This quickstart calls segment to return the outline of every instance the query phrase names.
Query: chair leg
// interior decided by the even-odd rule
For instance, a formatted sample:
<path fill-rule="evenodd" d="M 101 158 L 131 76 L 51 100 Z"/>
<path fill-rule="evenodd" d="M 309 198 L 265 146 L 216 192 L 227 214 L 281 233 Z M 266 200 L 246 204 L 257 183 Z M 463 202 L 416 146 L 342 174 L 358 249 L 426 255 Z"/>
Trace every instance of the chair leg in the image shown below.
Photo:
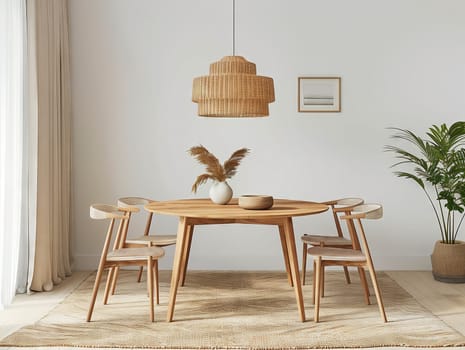
<path fill-rule="evenodd" d="M 97 295 L 102 275 L 104 269 L 102 265 L 97 272 L 96 278 L 94 284 L 91 300 L 86 320 L 88 322 L 90 322 L 92 315 Z"/>
<path fill-rule="evenodd" d="M 358 267 L 358 271 L 359 273 L 360 279 L 364 293 L 366 304 L 369 305 L 371 304 L 369 296 L 370 296 L 369 291 L 368 285 L 366 277 L 364 268 L 362 267 Z"/>
<path fill-rule="evenodd" d="M 314 306 L 315 302 L 315 298 L 316 282 L 316 262 L 314 257 L 313 259 L 313 277 L 312 294 L 312 303 Z"/>
<path fill-rule="evenodd" d="M 119 273 L 119 266 L 117 266 L 114 268 L 115 270 L 113 274 L 112 282 L 111 287 L 111 295 L 113 295 L 115 294 L 116 284 Z"/>
<path fill-rule="evenodd" d="M 344 271 L 347 284 L 351 284 L 350 275 L 348 269 L 348 267 L 347 266 L 343 266 Z"/>
<path fill-rule="evenodd" d="M 147 258 L 147 281 L 149 293 L 150 305 L 150 318 L 151 322 L 154 322 L 154 299 L 153 272 L 153 264 L 152 257 Z"/>
<path fill-rule="evenodd" d="M 325 281 L 324 277 L 325 273 L 325 268 L 323 265 L 321 269 L 322 269 L 321 273 L 322 273 L 320 277 L 321 281 L 320 286 L 321 290 L 320 288 L 321 297 L 324 297 L 324 289 Z M 324 242 L 320 242 L 320 247 L 324 247 Z"/>
<path fill-rule="evenodd" d="M 378 283 L 376 274 L 374 268 L 371 264 L 368 264 L 368 268 L 373 285 L 378 305 L 381 316 L 384 322 L 387 322 L 387 319 L 382 299 L 381 294 Z"/>
<path fill-rule="evenodd" d="M 305 285 L 306 270 L 307 260 L 308 251 L 307 253 L 308 244 L 307 243 L 303 243 L 303 248 L 302 265 L 302 278 L 301 276 L 302 281 L 302 285 Z"/>
<path fill-rule="evenodd" d="M 316 275 L 315 298 L 314 319 L 315 323 L 319 322 L 319 311 L 320 305 L 321 277 L 322 268 L 321 256 L 316 257 L 316 269 L 314 272 Z"/>
<path fill-rule="evenodd" d="M 155 278 L 156 297 L 156 304 L 158 305 L 160 304 L 159 297 L 159 274 L 158 263 L 158 259 L 157 259 L 153 261 Z"/>
<path fill-rule="evenodd" d="M 324 297 L 325 287 L 325 267 L 323 266 L 321 266 L 321 275 L 320 277 L 321 281 L 320 285 L 321 289 L 321 295 L 322 299 Z"/>
<path fill-rule="evenodd" d="M 137 279 L 137 282 L 140 283 L 141 281 L 142 276 L 143 272 L 143 266 L 140 266 Z"/>
<path fill-rule="evenodd" d="M 114 267 L 113 267 L 109 269 L 109 270 L 106 283 L 104 295 L 104 299 L 103 303 L 105 306 L 108 302 L 111 286 L 113 280 L 115 269 Z"/>

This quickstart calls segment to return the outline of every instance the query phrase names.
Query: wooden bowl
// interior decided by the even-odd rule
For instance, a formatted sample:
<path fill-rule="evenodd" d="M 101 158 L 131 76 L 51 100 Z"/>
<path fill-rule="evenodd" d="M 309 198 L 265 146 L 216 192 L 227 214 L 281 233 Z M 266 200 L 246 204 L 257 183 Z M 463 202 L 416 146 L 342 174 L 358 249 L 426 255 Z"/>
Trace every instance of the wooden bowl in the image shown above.
<path fill-rule="evenodd" d="M 241 208 L 245 209 L 258 210 L 262 210 L 271 208 L 273 205 L 273 198 L 272 196 L 262 195 L 244 195 L 238 198 L 238 204 Z"/>

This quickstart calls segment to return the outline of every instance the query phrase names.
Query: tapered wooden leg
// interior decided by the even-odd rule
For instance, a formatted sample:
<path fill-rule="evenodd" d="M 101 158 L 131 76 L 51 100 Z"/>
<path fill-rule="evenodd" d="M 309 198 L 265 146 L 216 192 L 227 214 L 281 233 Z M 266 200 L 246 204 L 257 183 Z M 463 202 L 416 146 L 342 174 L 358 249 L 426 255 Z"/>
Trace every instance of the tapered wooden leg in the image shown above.
<path fill-rule="evenodd" d="M 154 269 L 152 257 L 148 257 L 147 262 L 147 282 L 149 294 L 150 304 L 150 318 L 151 322 L 154 322 L 154 296 L 153 271 L 153 267 Z"/>
<path fill-rule="evenodd" d="M 321 297 L 324 297 L 325 285 L 325 267 L 323 266 L 321 266 L 321 274 L 320 278 L 321 280 L 320 284 L 321 292 Z"/>
<path fill-rule="evenodd" d="M 320 284 L 320 297 L 324 297 L 324 293 L 325 279 L 325 267 L 323 266 L 321 267 Z M 324 247 L 324 242 L 320 242 L 320 247 Z"/>
<path fill-rule="evenodd" d="M 142 282 L 141 281 L 144 267 L 142 266 L 140 266 L 139 269 L 137 280 L 138 283 Z M 147 246 L 150 247 L 154 246 L 152 245 L 154 244 L 150 241 L 149 241 Z M 148 233 L 147 228 L 149 229 L 150 228 L 151 218 L 146 229 L 146 233 L 147 231 Z M 152 217 L 152 214 L 154 213 L 150 213 L 150 218 Z M 146 235 L 148 234 L 143 234 Z"/>
<path fill-rule="evenodd" d="M 279 231 L 281 244 L 283 253 L 284 263 L 289 283 L 291 287 L 293 286 L 293 282 L 290 267 L 288 249 L 286 241 L 286 239 L 284 231 L 284 227 L 283 225 L 279 225 Z"/>
<path fill-rule="evenodd" d="M 104 269 L 102 264 L 100 264 L 96 277 L 94 284 L 93 291 L 89 308 L 86 320 L 88 322 L 90 322 L 92 315 L 97 295 L 102 275 Z"/>
<path fill-rule="evenodd" d="M 181 282 L 181 286 L 184 286 L 187 272 L 187 267 L 190 254 L 190 251 L 192 242 L 193 232 L 194 226 L 190 225 L 188 227 L 187 236 L 186 240 L 187 242 L 183 251 L 183 263 L 180 280 Z"/>
<path fill-rule="evenodd" d="M 348 269 L 348 267 L 347 266 L 343 266 L 345 276 L 347 284 L 351 284 L 350 275 Z"/>
<path fill-rule="evenodd" d="M 143 272 L 143 266 L 140 266 L 139 269 L 137 280 L 138 284 L 139 282 L 140 284 L 142 276 Z"/>
<path fill-rule="evenodd" d="M 316 262 L 314 257 L 313 264 L 313 277 L 312 294 L 312 303 L 314 306 L 315 302 L 315 298 L 316 282 Z"/>
<path fill-rule="evenodd" d="M 173 264 L 171 283 L 170 290 L 169 300 L 167 314 L 167 322 L 171 322 L 173 318 L 174 310 L 176 299 L 177 291 L 179 284 L 180 276 L 183 265 L 182 264 L 182 258 L 184 249 L 184 245 L 187 244 L 186 239 L 188 238 L 187 231 L 187 221 L 185 217 L 180 217 L 178 226 L 177 239 L 175 253 Z"/>
<path fill-rule="evenodd" d="M 158 265 L 158 261 L 157 259 L 153 261 L 153 266 L 155 278 L 156 297 L 156 304 L 158 305 L 160 304 L 159 297 L 159 272 Z"/>
<path fill-rule="evenodd" d="M 372 264 L 368 264 L 368 268 L 373 285 L 380 313 L 382 318 L 384 322 L 387 322 L 387 319 L 381 294 L 378 283 L 376 274 L 374 268 Z"/>
<path fill-rule="evenodd" d="M 305 320 L 305 312 L 303 300 L 302 289 L 298 264 L 294 232 L 292 218 L 284 218 L 284 231 L 286 240 L 286 244 L 288 249 L 289 263 L 293 281 L 293 285 L 295 292 L 298 308 L 301 320 L 303 323 Z"/>
<path fill-rule="evenodd" d="M 371 304 L 369 296 L 369 290 L 367 281 L 365 273 L 365 270 L 361 267 L 358 268 L 361 284 L 364 291 L 365 300 L 367 305 L 369 305 Z"/>
<path fill-rule="evenodd" d="M 321 256 L 317 256 L 315 260 L 315 269 L 314 273 L 316 274 L 315 298 L 314 317 L 314 322 L 319 322 L 320 297 L 321 285 L 322 269 Z"/>
<path fill-rule="evenodd" d="M 119 273 L 119 266 L 117 266 L 114 268 L 113 279 L 112 277 L 111 288 L 111 295 L 114 295 L 115 293 L 116 286 L 117 280 Z"/>
<path fill-rule="evenodd" d="M 308 245 L 307 243 L 303 243 L 303 248 L 302 265 L 302 285 L 305 285 L 306 271 L 307 259 L 308 251 L 307 253 Z"/>
<path fill-rule="evenodd" d="M 104 299 L 103 304 L 106 305 L 108 301 L 109 296 L 115 270 L 115 268 L 113 267 L 109 269 L 109 270 L 106 283 L 104 295 Z"/>

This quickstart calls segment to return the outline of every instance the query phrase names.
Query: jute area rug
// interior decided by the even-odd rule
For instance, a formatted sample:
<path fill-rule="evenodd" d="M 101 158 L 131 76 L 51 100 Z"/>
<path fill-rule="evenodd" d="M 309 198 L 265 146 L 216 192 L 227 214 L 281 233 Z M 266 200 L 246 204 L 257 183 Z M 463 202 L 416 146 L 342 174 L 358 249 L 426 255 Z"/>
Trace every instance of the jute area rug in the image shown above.
<path fill-rule="evenodd" d="M 118 283 L 117 293 L 111 297 L 108 305 L 102 305 L 103 284 L 96 305 L 92 322 L 86 324 L 85 319 L 95 274 L 90 276 L 60 304 L 36 324 L 21 329 L 0 342 L 0 346 L 75 346 L 90 347 L 200 349 L 240 349 L 244 348 L 265 349 L 348 348 L 394 346 L 430 347 L 465 345 L 465 338 L 422 307 L 404 290 L 386 274 L 380 272 L 379 279 L 389 323 L 385 324 L 381 320 L 374 296 L 372 305 L 365 304 L 358 278 L 354 274 L 352 285 L 346 285 L 342 272 L 329 272 L 326 276 L 326 295 L 322 301 L 320 317 L 321 323 L 313 323 L 313 307 L 311 303 L 311 284 L 304 287 L 305 307 L 308 321 L 300 323 L 294 292 L 283 273 L 256 272 L 188 272 L 186 286 L 179 289 L 173 323 L 165 323 L 169 288 L 169 273 L 161 273 L 161 296 L 160 305 L 156 306 L 156 323 L 149 322 L 149 309 L 145 283 L 136 283 L 136 271 L 123 271 Z"/>

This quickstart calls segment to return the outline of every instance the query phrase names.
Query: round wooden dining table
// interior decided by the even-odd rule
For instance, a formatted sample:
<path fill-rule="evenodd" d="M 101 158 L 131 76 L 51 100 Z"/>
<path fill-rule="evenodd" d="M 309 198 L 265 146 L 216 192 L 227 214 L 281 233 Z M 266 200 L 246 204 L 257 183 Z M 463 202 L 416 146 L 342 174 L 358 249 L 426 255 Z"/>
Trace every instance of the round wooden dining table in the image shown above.
<path fill-rule="evenodd" d="M 275 225 L 278 227 L 284 260 L 289 283 L 294 289 L 301 322 L 306 320 L 298 264 L 295 240 L 292 217 L 310 215 L 324 212 L 328 210 L 328 205 L 305 201 L 284 199 L 275 199 L 272 208 L 265 210 L 250 210 L 239 207 L 237 199 L 233 199 L 226 205 L 219 205 L 214 203 L 209 199 L 183 199 L 167 201 L 152 202 L 144 207 L 149 212 L 168 215 L 179 216 L 176 247 L 173 265 L 167 317 L 167 321 L 171 322 L 173 318 L 177 292 L 179 285 L 184 285 L 194 229 L 195 225 L 224 224 L 230 224 L 234 223 L 243 224 Z"/>

